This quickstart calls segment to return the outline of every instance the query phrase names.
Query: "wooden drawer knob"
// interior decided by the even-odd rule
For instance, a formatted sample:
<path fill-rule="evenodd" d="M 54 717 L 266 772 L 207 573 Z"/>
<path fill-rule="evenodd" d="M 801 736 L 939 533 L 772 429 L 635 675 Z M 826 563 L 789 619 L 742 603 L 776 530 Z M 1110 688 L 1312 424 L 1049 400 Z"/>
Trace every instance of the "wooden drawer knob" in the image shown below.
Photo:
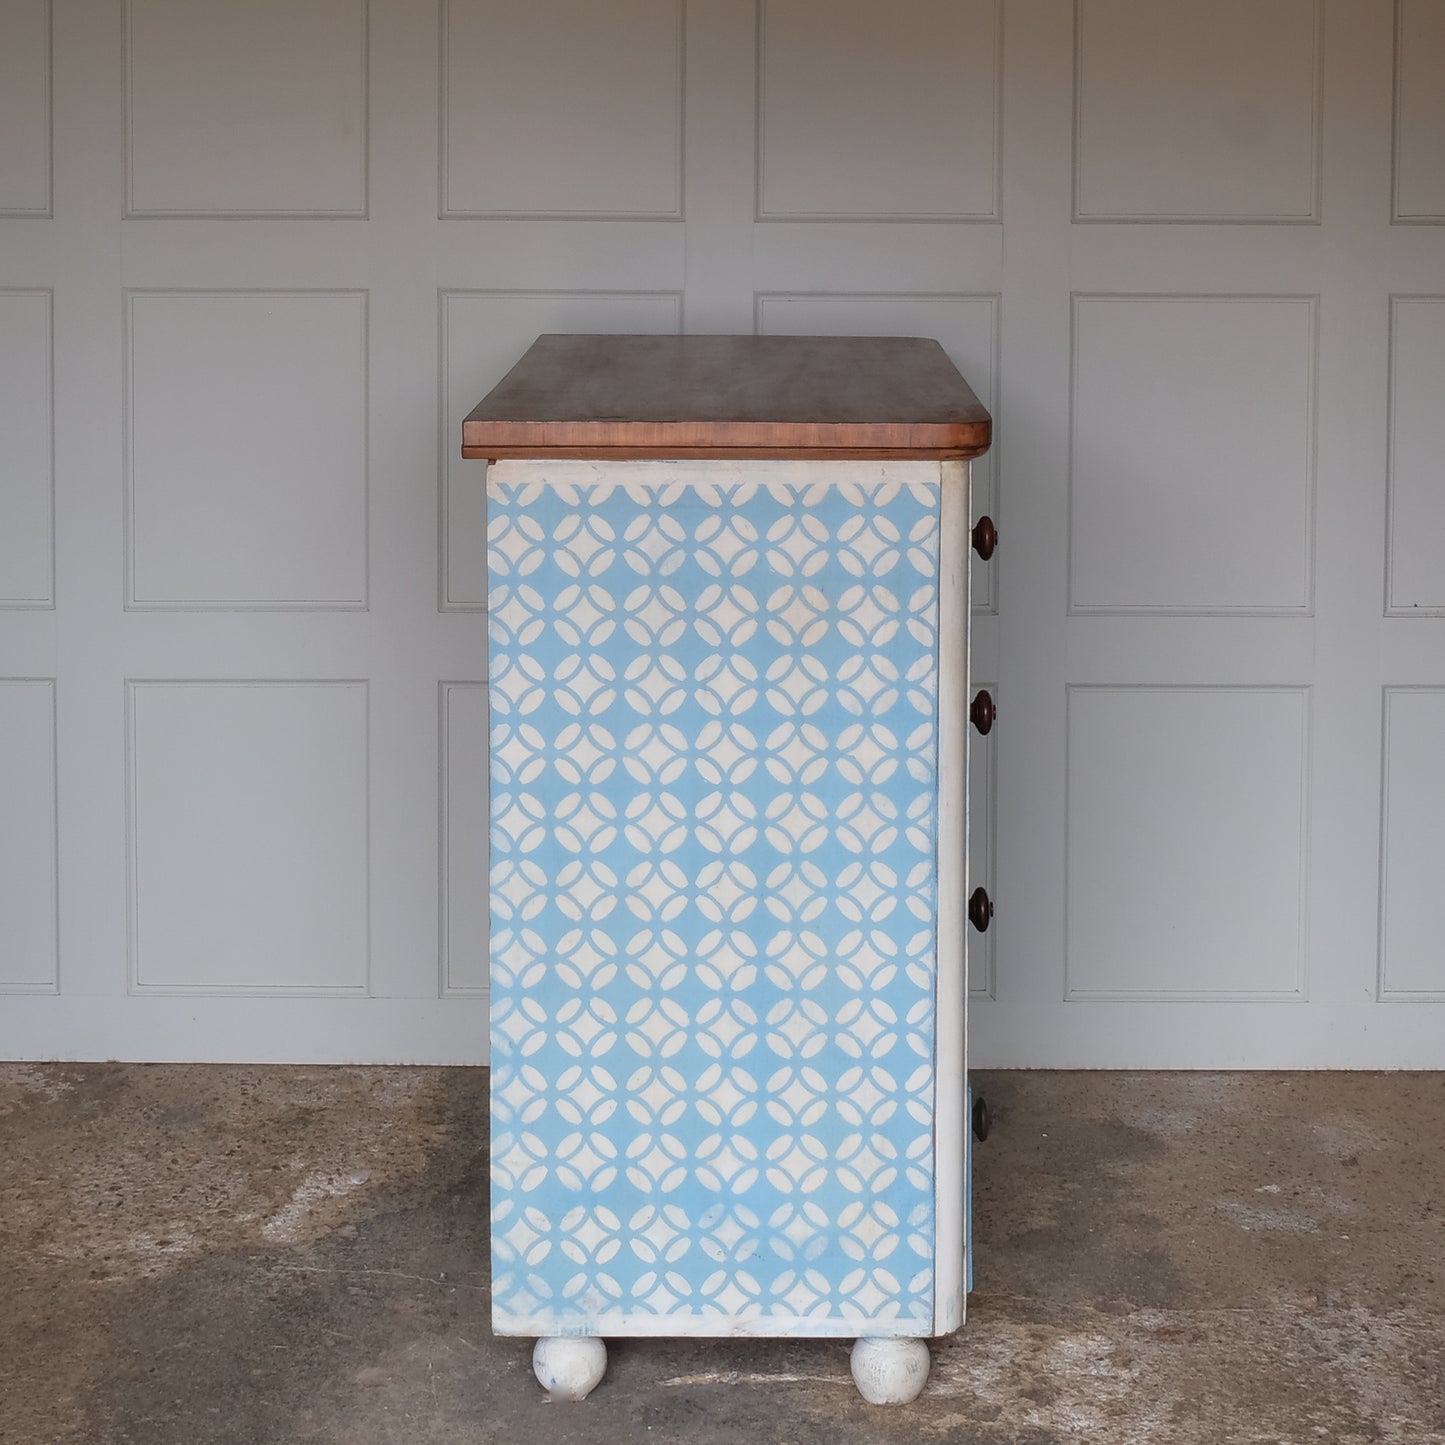
<path fill-rule="evenodd" d="M 986 931 L 993 916 L 993 905 L 985 889 L 980 886 L 973 891 L 968 903 L 968 916 L 971 923 L 980 932 Z"/>
<path fill-rule="evenodd" d="M 998 533 L 994 523 L 988 516 L 982 516 L 972 530 L 972 544 L 978 556 L 984 561 L 988 561 L 994 554 L 998 541 Z"/>
<path fill-rule="evenodd" d="M 973 725 L 981 735 L 989 735 L 996 717 L 995 705 L 990 693 L 986 689 L 979 691 L 973 700 L 970 710 L 970 718 Z"/>
<path fill-rule="evenodd" d="M 986 1100 L 980 1095 L 974 1102 L 972 1112 L 972 1124 L 974 1135 L 980 1142 L 987 1139 L 991 1130 L 991 1116 Z"/>

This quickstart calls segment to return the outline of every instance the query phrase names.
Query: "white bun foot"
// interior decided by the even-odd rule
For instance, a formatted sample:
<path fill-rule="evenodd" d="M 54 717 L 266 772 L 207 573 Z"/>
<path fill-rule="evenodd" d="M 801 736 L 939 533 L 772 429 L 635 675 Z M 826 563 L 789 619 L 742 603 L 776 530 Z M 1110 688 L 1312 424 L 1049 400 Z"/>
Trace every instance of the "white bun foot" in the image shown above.
<path fill-rule="evenodd" d="M 850 1360 L 853 1377 L 861 1396 L 872 1405 L 906 1404 L 918 1398 L 927 1380 L 931 1362 L 928 1347 L 923 1340 L 909 1338 L 859 1338 L 853 1347 Z"/>
<path fill-rule="evenodd" d="M 607 1361 L 606 1346 L 601 1338 L 580 1336 L 575 1337 L 544 1337 L 537 1340 L 533 1353 L 533 1369 L 538 1381 L 554 1401 L 582 1401 L 603 1378 Z"/>

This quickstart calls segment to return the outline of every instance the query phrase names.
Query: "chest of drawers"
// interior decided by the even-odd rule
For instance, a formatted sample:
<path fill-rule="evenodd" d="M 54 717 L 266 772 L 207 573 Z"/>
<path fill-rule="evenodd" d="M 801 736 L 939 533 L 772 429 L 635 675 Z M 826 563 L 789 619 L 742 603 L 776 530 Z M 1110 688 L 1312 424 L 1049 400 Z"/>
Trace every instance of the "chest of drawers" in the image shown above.
<path fill-rule="evenodd" d="M 970 531 L 968 461 L 988 447 L 991 421 L 935 342 L 909 338 L 598 337 L 544 337 L 463 424 L 464 453 L 488 459 L 493 1322 L 497 1333 L 537 1336 L 536 1373 L 554 1394 L 581 1396 L 602 1376 L 606 1336 L 827 1336 L 855 1338 L 854 1375 L 870 1399 L 911 1399 L 928 1374 L 926 1339 L 962 1325 L 968 1272 L 965 935 L 988 921 L 988 898 L 967 885 L 968 575 L 970 544 L 992 551 L 992 524 Z"/>

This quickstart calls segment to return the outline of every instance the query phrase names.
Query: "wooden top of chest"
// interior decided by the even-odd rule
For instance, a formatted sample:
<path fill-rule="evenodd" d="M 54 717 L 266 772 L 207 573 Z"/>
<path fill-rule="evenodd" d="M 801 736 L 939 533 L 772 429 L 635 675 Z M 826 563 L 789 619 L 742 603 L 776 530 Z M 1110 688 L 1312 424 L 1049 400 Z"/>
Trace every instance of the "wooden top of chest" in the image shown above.
<path fill-rule="evenodd" d="M 909 337 L 863 337 L 544 335 L 463 422 L 462 456 L 474 458 L 534 457 L 615 459 L 658 458 L 920 459 L 971 458 L 989 449 L 992 419 L 936 341 Z"/>

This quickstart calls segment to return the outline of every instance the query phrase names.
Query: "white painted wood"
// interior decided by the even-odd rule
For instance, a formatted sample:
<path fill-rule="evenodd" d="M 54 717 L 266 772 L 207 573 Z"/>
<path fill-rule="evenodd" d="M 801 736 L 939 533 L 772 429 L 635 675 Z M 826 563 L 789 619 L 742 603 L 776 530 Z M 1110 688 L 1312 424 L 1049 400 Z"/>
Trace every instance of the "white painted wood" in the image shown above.
<path fill-rule="evenodd" d="M 612 0 L 604 7 L 587 0 L 444 0 L 442 210 L 444 216 L 518 215 L 680 217 L 681 206 L 683 0 Z"/>
<path fill-rule="evenodd" d="M 756 460 L 746 460 L 733 463 L 713 461 L 672 462 L 650 461 L 612 463 L 605 462 L 570 461 L 506 460 L 497 463 L 489 478 L 489 493 L 495 499 L 504 499 L 509 494 L 525 493 L 540 486 L 556 489 L 563 497 L 577 488 L 595 488 L 609 490 L 623 486 L 663 487 L 670 492 L 680 493 L 685 489 L 695 489 L 713 496 L 735 487 L 743 488 L 739 503 L 746 506 L 746 500 L 758 485 L 796 487 L 808 485 L 844 488 L 857 502 L 859 492 L 877 491 L 880 505 L 886 504 L 900 486 L 931 490 L 943 509 L 941 524 L 944 535 L 938 563 L 939 578 L 937 592 L 930 587 L 913 594 L 914 600 L 910 605 L 915 608 L 938 599 L 937 633 L 944 650 L 939 665 L 937 694 L 938 736 L 938 778 L 937 871 L 939 878 L 939 915 L 936 942 L 937 954 L 936 997 L 923 999 L 924 1011 L 915 1010 L 908 1016 L 924 1028 L 925 1038 L 921 1041 L 914 1039 L 910 1041 L 915 1056 L 920 1047 L 925 1060 L 932 1057 L 936 1096 L 929 1113 L 915 1119 L 909 1127 L 917 1136 L 909 1147 L 910 1158 L 929 1160 L 929 1174 L 936 1183 L 936 1194 L 925 1201 L 930 1207 L 924 1212 L 938 1221 L 937 1240 L 933 1269 L 924 1273 L 925 1284 L 933 1284 L 936 1279 L 937 1311 L 929 1310 L 920 1326 L 916 1311 L 906 1308 L 878 1310 L 876 1292 L 871 1286 L 862 1286 L 854 1297 L 855 1283 L 864 1276 L 855 1274 L 853 1285 L 844 1280 L 841 1292 L 836 1292 L 833 1301 L 810 1301 L 811 1286 L 798 1281 L 780 1286 L 791 1290 L 784 1303 L 789 1307 L 783 1314 L 748 1301 L 746 1285 L 742 1294 L 731 1287 L 717 1292 L 709 1283 L 702 1286 L 702 1293 L 682 1302 L 674 1311 L 664 1304 L 661 1312 L 644 1318 L 643 1329 L 649 1334 L 729 1335 L 741 1337 L 798 1334 L 854 1335 L 865 1330 L 886 1334 L 907 1330 L 913 1333 L 929 1333 L 928 1326 L 939 1331 L 951 1331 L 961 1322 L 963 1301 L 963 1242 L 962 1233 L 966 1122 L 964 1103 L 965 969 L 964 951 L 966 926 L 963 916 L 963 901 L 965 887 L 964 864 L 966 849 L 965 822 L 966 818 L 965 797 L 966 763 L 964 752 L 966 741 L 966 724 L 964 718 L 964 700 L 966 696 L 966 647 L 968 620 L 967 589 L 967 568 L 968 476 L 966 463 L 908 462 L 870 463 L 862 461 L 842 462 L 791 462 L 779 463 Z M 534 1326 L 543 1335 L 554 1333 L 562 1323 L 591 1335 L 632 1334 L 639 1318 L 638 1313 L 630 1309 L 614 1309 L 610 1306 L 567 1321 L 559 1321 L 557 1300 L 539 1301 L 536 1289 L 524 1288 L 518 1298 L 516 1277 L 506 1292 L 506 1302 L 499 1306 L 497 1324 L 508 1334 L 529 1333 Z M 793 1045 L 774 1033 L 767 1047 L 762 1047 L 762 1041 L 751 1036 L 754 1025 L 761 1026 L 756 1019 L 750 1024 L 740 1026 L 749 1037 L 734 1037 L 731 1024 L 717 1032 L 715 1038 L 709 1037 L 707 1024 L 693 1030 L 705 1049 L 715 1051 L 721 1046 L 725 1058 L 748 1058 L 751 1076 L 737 1075 L 739 1082 L 748 1089 L 756 1089 L 755 1078 L 764 1077 L 757 1071 L 764 1066 L 756 1062 L 759 1054 L 769 1054 L 776 1059 L 796 1057 Z M 520 1053 L 541 1064 L 544 1056 L 536 1052 L 527 1036 L 527 1026 L 517 1015 L 517 992 L 514 986 L 505 999 L 500 1000 L 501 1012 L 493 1017 L 499 1040 L 504 1036 L 511 1037 Z M 737 1175 L 738 1158 L 732 1150 L 742 1148 L 746 1157 L 751 1157 L 746 1138 L 739 1135 L 728 1147 L 726 1158 L 704 1159 L 701 1176 L 704 1186 L 724 1190 L 729 1183 L 737 1184 L 741 1176 Z M 867 1042 L 877 1043 L 874 1058 L 882 1058 L 886 1067 L 890 1059 L 896 1060 L 899 1050 L 894 1037 L 874 1039 L 871 1026 L 850 1044 L 848 1036 L 848 1019 L 852 1011 L 846 1008 L 834 1021 L 836 1028 L 829 1030 L 830 1034 L 837 1033 L 845 1052 L 854 1053 Z M 512 674 L 504 667 L 493 683 L 492 695 L 500 701 L 503 692 L 511 693 L 513 710 L 519 705 L 534 721 L 542 719 L 546 709 L 533 711 L 533 699 L 520 697 L 514 684 L 508 684 L 505 679 Z M 735 1094 L 717 1120 L 728 1119 L 731 1126 L 744 1127 L 756 1106 L 748 1101 L 745 1094 Z M 525 1098 L 515 1090 L 527 1088 L 518 1079 L 503 1088 L 498 1098 L 504 1111 L 520 1112 L 523 1117 L 530 1117 Z M 507 1211 L 520 1199 L 538 1198 L 545 1213 L 548 1201 L 528 1193 L 529 1183 L 515 1179 L 506 1187 L 510 1193 L 511 1204 L 504 1198 L 497 1208 Z M 507 539 L 516 540 L 501 519 L 496 519 L 492 536 L 493 548 L 509 553 L 515 550 Z M 501 819 L 498 831 L 499 841 L 511 831 L 517 844 L 525 851 L 531 848 L 533 841 L 517 833 L 516 811 L 514 807 L 511 822 Z M 857 940 L 854 934 L 852 941 L 842 939 L 840 946 L 845 976 L 857 981 L 856 969 L 849 971 L 847 960 L 852 954 Z M 746 574 L 751 562 L 743 556 L 734 557 L 731 550 L 724 548 L 718 555 L 733 564 L 738 575 Z M 495 617 L 494 624 L 506 632 L 521 624 L 516 609 L 510 609 L 508 615 Z M 725 759 L 722 765 L 724 772 L 740 782 L 757 776 L 746 767 L 736 768 Z M 499 1218 L 495 1225 L 511 1246 L 522 1248 L 517 1242 L 523 1235 L 512 1233 L 508 1224 Z M 833 1084 L 822 1076 L 800 1087 L 805 1100 L 816 1082 L 817 1088 L 826 1092 Z M 609 593 L 616 597 L 614 574 L 599 573 L 598 583 Z M 704 940 L 699 945 L 702 951 L 704 980 L 710 976 L 706 958 L 716 939 L 715 934 L 712 941 Z M 688 1001 L 689 988 L 683 988 L 678 997 L 682 1001 L 678 1006 L 685 1012 L 696 1005 L 700 995 Z M 518 765 L 517 753 L 510 746 L 503 749 L 503 759 L 509 766 Z M 629 1019 L 630 1025 L 648 1034 L 652 1026 L 640 1017 Z M 795 1159 L 775 1160 L 784 1176 L 795 1167 Z M 884 1188 L 893 1171 L 886 1167 L 879 1167 L 879 1188 Z M 582 1047 L 593 1031 L 589 1027 L 577 1034 L 577 1046 Z M 819 838 L 806 838 L 801 846 L 811 851 L 823 841 Z M 604 951 L 610 951 L 614 946 L 600 933 L 595 940 Z M 503 951 L 515 970 L 521 967 L 522 948 L 515 958 Z M 494 875 L 494 886 L 500 886 L 504 894 L 511 894 L 501 875 Z M 825 868 L 830 864 L 823 851 L 810 853 Z M 790 1095 L 793 1105 L 803 1111 L 806 1118 L 814 1117 L 811 1105 L 805 1109 Z M 589 896 L 582 898 L 582 905 L 590 912 L 597 901 Z M 881 1165 L 882 1161 L 859 1163 L 859 1169 L 868 1170 Z M 588 1105 L 589 1114 L 599 1120 L 605 1111 L 599 1106 L 595 1110 Z M 614 940 L 623 939 L 634 930 L 632 925 L 624 928 L 621 935 L 613 935 Z M 609 715 L 605 703 L 597 715 L 605 724 Z M 558 1017 L 563 1021 L 558 1027 L 566 1028 L 569 1010 L 565 1009 Z M 772 1025 L 786 1032 L 790 1026 L 773 1018 Z M 637 833 L 645 838 L 649 824 L 644 819 Z M 525 892 L 515 895 L 514 901 L 520 905 L 526 902 Z M 600 921 L 606 914 L 606 910 L 599 905 L 594 912 Z M 811 716 L 813 704 L 806 698 L 801 704 Z M 687 513 L 690 509 L 685 505 L 686 497 L 674 497 Z M 712 1253 L 711 1241 L 703 1240 L 704 1252 Z M 504 1158 L 499 1166 L 506 1176 L 509 1166 Z M 615 1170 L 607 1169 L 597 1176 L 603 1180 Z M 645 1290 L 639 1290 L 639 1307 L 645 1302 Z M 599 607 L 607 601 L 599 591 L 597 599 Z M 845 1102 L 844 1114 L 852 1118 L 853 1112 Z M 674 1182 L 663 1178 L 663 1188 L 671 1188 Z M 591 1174 L 594 1164 L 585 1163 L 581 1166 Z M 887 910 L 880 906 L 876 913 L 880 920 Z M 881 787 L 886 772 L 879 771 L 878 781 Z M 865 1104 L 859 1120 L 866 1117 L 869 1106 Z M 756 856 L 749 859 L 745 852 L 744 862 L 757 863 Z M 673 1047 L 667 1042 L 663 1051 L 670 1055 Z M 672 840 L 661 843 L 664 850 L 672 846 Z M 596 770 L 599 783 L 606 769 Z M 505 1121 L 499 1117 L 496 1128 L 500 1131 Z M 624 590 L 631 591 L 631 584 L 623 580 Z M 695 977 L 690 992 L 697 996 Z M 679 920 L 676 926 L 686 932 L 684 922 Z M 808 1190 L 813 1186 L 805 1179 L 802 1186 Z M 563 1308 L 562 1313 L 575 1313 L 575 1304 L 570 1310 Z M 579 1298 L 584 1300 L 590 1296 L 585 1289 Z M 739 1017 L 753 1018 L 745 1009 Z M 759 1044 L 757 1052 L 749 1053 L 755 1042 Z M 816 569 L 810 564 L 803 569 L 811 573 Z M 665 768 L 662 776 L 671 777 L 671 770 Z M 526 1005 L 534 1008 L 539 1000 L 535 999 Z M 573 1045 L 564 1045 L 566 1052 L 573 1052 Z M 706 1019 L 710 1009 L 705 1009 L 700 1018 Z M 671 712 L 670 704 L 663 702 L 664 710 Z M 569 1166 L 563 1170 L 564 1178 L 572 1170 Z M 847 1222 L 849 1213 L 846 1209 L 841 1217 Z M 536 724 L 546 730 L 547 722 L 543 721 Z M 523 992 L 536 994 L 530 985 Z M 645 1168 L 651 1168 L 651 1161 L 642 1161 Z M 751 806 L 739 798 L 738 806 Z M 499 1262 L 499 1287 L 503 1265 Z M 857 840 L 845 846 L 859 847 Z M 659 1100 L 650 1097 L 650 1103 L 656 1105 Z M 875 1321 L 875 1315 L 883 1315 L 882 1321 Z M 933 990 L 925 986 L 925 994 L 931 994 Z M 810 1057 L 813 1051 L 809 1046 L 805 1051 Z M 780 842 L 776 846 L 787 848 L 788 844 Z M 844 1148 L 843 1157 L 848 1157 L 849 1149 Z M 653 1287 L 650 1283 L 645 1289 L 649 1294 Z M 737 1253 L 745 1254 L 747 1250 L 740 1247 Z M 606 1080 L 599 1074 L 599 1079 L 607 1087 Z M 665 1100 L 668 1091 L 664 1089 L 661 1097 Z M 518 1226 L 525 1234 L 526 1224 Z M 616 859 L 611 859 L 613 866 L 619 866 Z M 850 1165 L 844 1172 L 848 1174 L 853 1170 Z M 777 1087 L 774 1079 L 768 1087 Z M 903 1052 L 909 1054 L 909 1047 L 904 1047 Z M 499 1179 L 498 1188 L 506 1181 Z M 710 1113 L 704 1104 L 704 1114 Z M 891 1288 L 884 1282 L 881 1288 Z M 724 571 L 735 570 L 731 565 Z M 648 1046 L 641 1045 L 645 1054 Z M 706 677 L 705 667 L 700 675 Z M 546 999 L 539 999 L 545 1007 Z M 868 912 L 874 912 L 870 903 Z M 806 1137 L 803 1144 L 809 1148 Z M 900 1148 L 904 1141 L 900 1135 Z M 882 1254 L 888 1252 L 880 1246 Z"/>
<path fill-rule="evenodd" d="M 997 387 L 999 336 L 999 296 L 932 296 L 795 293 L 759 295 L 756 299 L 756 330 L 762 335 L 860 335 L 891 336 L 928 335 L 938 339 L 991 414 L 998 417 Z M 993 481 L 999 460 L 997 446 L 971 464 L 972 516 L 998 516 Z M 970 577 L 974 606 L 989 613 L 996 610 L 993 566 L 975 558 Z"/>
<path fill-rule="evenodd" d="M 137 293 L 128 296 L 128 390 L 131 607 L 363 607 L 367 599 L 367 329 L 365 293 Z"/>
<path fill-rule="evenodd" d="M 367 684 L 360 682 L 141 682 L 128 688 L 132 979 L 136 990 L 366 991 L 368 934 Z"/>
<path fill-rule="evenodd" d="M 1160 5 L 1154 0 L 1076 0 L 1076 218 L 1083 220 L 1307 221 L 1317 219 L 1318 71 L 1323 0 L 1219 0 L 1207 5 Z"/>
<path fill-rule="evenodd" d="M 127 0 L 127 209 L 133 215 L 363 215 L 367 207 L 367 0 L 250 0 L 242 7 L 225 0 Z"/>
<path fill-rule="evenodd" d="M 386 1060 L 412 1063 L 418 1055 L 435 1064 L 474 1067 L 485 1050 L 488 1026 L 485 998 L 435 997 L 435 955 L 427 959 L 434 996 L 402 998 L 355 994 L 245 993 L 230 991 L 170 994 L 147 990 L 119 997 L 83 995 L 73 981 L 74 969 L 63 965 L 61 991 L 20 998 L 8 992 L 0 1012 L 0 1039 L 7 1059 L 37 1061 L 65 1056 L 95 1060 L 114 1057 L 155 1062 L 252 1062 L 262 1064 L 355 1064 Z M 72 925 L 63 942 L 70 959 Z M 417 1042 L 399 1047 L 398 1038 Z"/>
<path fill-rule="evenodd" d="M 52 138 L 51 133 L 51 0 L 8 0 L 0 10 L 0 139 L 0 216 L 47 216 L 51 209 Z"/>
<path fill-rule="evenodd" d="M 1445 9 L 1435 0 L 1396 0 L 1395 108 L 1393 214 L 1395 221 L 1445 223 L 1445 150 L 1440 141 L 1445 132 Z"/>
<path fill-rule="evenodd" d="M 1310 606 L 1314 427 L 1314 303 L 1308 298 L 1252 298 L 1079 296 L 1075 298 L 1071 454 L 1071 604 L 1076 611 L 1219 612 L 1305 611 Z"/>
<path fill-rule="evenodd" d="M 920 1395 L 927 1381 L 931 1363 L 928 1347 L 922 1340 L 891 1338 L 859 1338 L 850 1354 L 850 1368 L 859 1392 L 868 1403 L 875 1405 L 901 1405 L 910 1403 Z"/>
<path fill-rule="evenodd" d="M 757 5 L 728 0 L 687 0 L 685 63 L 686 109 L 684 134 L 685 224 L 672 230 L 685 245 L 686 329 L 698 332 L 746 332 L 754 329 L 751 307 L 755 275 L 757 143 Z"/>
<path fill-rule="evenodd" d="M 776 1314 L 728 1315 L 720 1305 L 715 1312 L 686 1314 L 646 1313 L 617 1313 L 587 1324 L 598 1328 L 597 1339 L 785 1339 L 789 1338 L 856 1339 L 864 1331 L 879 1339 L 914 1337 L 919 1323 L 888 1318 L 870 1319 L 867 1311 L 857 1307 L 832 1315 L 782 1313 Z M 546 1337 L 546 1330 L 556 1327 L 556 1312 L 540 1312 L 532 1317 L 509 1317 L 503 1337 Z"/>
<path fill-rule="evenodd" d="M 442 992 L 485 995 L 488 989 L 489 908 L 487 895 L 489 806 L 488 785 L 488 700 L 485 682 L 444 682 L 440 689 L 442 848 Z"/>
<path fill-rule="evenodd" d="M 1381 874 L 1380 998 L 1439 1002 L 1445 999 L 1445 894 L 1440 885 L 1445 864 L 1445 756 L 1440 745 L 1445 723 L 1445 688 L 1390 688 L 1385 691 L 1384 728 L 1384 783 Z"/>
<path fill-rule="evenodd" d="M 1379 716 L 1369 700 L 1389 674 L 1430 680 L 1437 662 L 1419 624 L 1382 627 L 1384 537 L 1383 490 L 1388 293 L 1437 290 L 1438 252 L 1389 228 L 1390 33 L 1387 14 L 1377 7 L 1332 6 L 1324 33 L 1322 92 L 1329 182 L 1321 227 L 1069 226 L 1056 212 L 1067 183 L 1058 155 L 1071 130 L 1071 25 L 1037 4 L 1010 31 L 1006 55 L 1005 180 L 1009 214 L 1002 310 L 1008 518 L 1000 574 L 1001 685 L 1009 704 L 999 746 L 999 1002 L 974 1009 L 973 1058 L 1116 1067 L 1123 1057 L 1241 1067 L 1263 1058 L 1294 1067 L 1317 1055 L 1356 1060 L 1432 1056 L 1423 1009 L 1374 1007 L 1373 844 L 1361 875 L 1360 841 L 1379 834 L 1379 778 L 1367 760 L 1379 751 Z M 1275 294 L 1319 290 L 1315 614 L 1276 617 L 1087 615 L 1069 611 L 1067 576 L 1067 432 L 1048 421 L 1067 380 L 1068 318 L 1053 287 L 1062 275 L 1076 292 Z M 1065 683 L 1310 686 L 1309 998 L 1304 1006 L 1248 1001 L 1065 1001 L 1063 979 Z M 1152 543 L 1147 527 L 1133 526 L 1119 538 L 1119 555 Z M 1008 907 L 1015 886 L 1027 889 L 1024 910 Z M 1341 908 L 1345 896 L 1365 899 L 1364 908 Z M 1019 424 L 1025 407 L 1039 425 Z"/>
<path fill-rule="evenodd" d="M 968 1120 L 966 1116 L 968 944 L 965 902 L 969 892 L 968 702 L 969 676 L 969 463 L 948 461 L 939 465 L 940 503 L 938 702 L 938 799 L 935 1033 L 934 1174 L 935 1185 L 934 1334 L 947 1334 L 962 1325 L 966 1306 L 966 1267 L 963 1225 Z M 908 1374 L 906 1351 L 863 1353 L 869 1366 L 860 1377 L 857 1349 L 853 1371 L 866 1398 L 873 1399 L 863 1379 L 886 1380 L 895 1392 Z M 923 1373 L 926 1379 L 927 1353 L 925 1346 Z"/>
<path fill-rule="evenodd" d="M 606 1346 L 600 1338 L 585 1337 L 543 1337 L 536 1342 L 532 1355 L 534 1375 L 553 1401 L 574 1402 L 584 1400 L 601 1380 L 605 1372 L 607 1359 Z"/>
<path fill-rule="evenodd" d="M 997 218 L 997 48 L 1001 37 L 998 0 L 895 0 L 885 7 L 852 1 L 820 8 L 816 0 L 759 0 L 759 143 L 758 216 L 764 219 L 922 219 L 989 220 Z M 903 85 L 882 83 L 890 75 L 908 76 Z"/>
<path fill-rule="evenodd" d="M 1297 998 L 1304 997 L 1307 833 L 1308 697 L 1302 689 L 1076 687 L 1069 697 L 1066 996 L 1075 1001 L 1102 997 Z"/>
<path fill-rule="evenodd" d="M 537 335 L 548 332 L 607 333 L 674 333 L 682 330 L 681 295 L 676 293 L 619 293 L 523 294 L 455 292 L 441 296 L 442 386 L 445 399 L 441 431 L 443 510 L 442 607 L 446 610 L 486 610 L 486 563 L 485 462 L 460 458 L 461 420 L 522 356 Z"/>
<path fill-rule="evenodd" d="M 46 290 L 0 290 L 0 479 L 0 607 L 47 607 L 53 603 L 53 492 L 52 297 Z"/>
<path fill-rule="evenodd" d="M 53 992 L 58 988 L 56 820 L 55 689 L 51 679 L 0 679 L 0 819 L 5 820 L 0 832 L 0 992 Z"/>
<path fill-rule="evenodd" d="M 1445 615 L 1445 490 L 1440 485 L 1441 459 L 1445 454 L 1445 296 L 1391 298 L 1391 329 L 1388 536 L 1388 609 L 1399 615 Z"/>

